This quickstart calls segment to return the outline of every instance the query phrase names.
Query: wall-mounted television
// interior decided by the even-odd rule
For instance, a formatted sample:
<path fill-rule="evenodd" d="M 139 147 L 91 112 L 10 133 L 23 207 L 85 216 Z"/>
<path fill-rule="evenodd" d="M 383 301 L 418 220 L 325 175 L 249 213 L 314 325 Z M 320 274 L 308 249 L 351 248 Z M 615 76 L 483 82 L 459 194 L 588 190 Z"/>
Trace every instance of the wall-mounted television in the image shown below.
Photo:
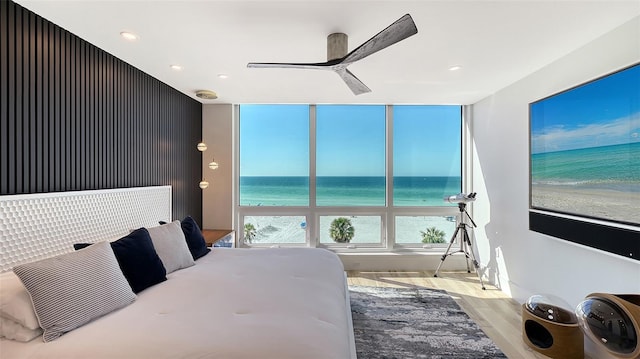
<path fill-rule="evenodd" d="M 536 231 L 635 259 L 640 261 L 640 64 L 636 64 L 531 103 L 529 107 L 530 133 L 530 229 Z"/>

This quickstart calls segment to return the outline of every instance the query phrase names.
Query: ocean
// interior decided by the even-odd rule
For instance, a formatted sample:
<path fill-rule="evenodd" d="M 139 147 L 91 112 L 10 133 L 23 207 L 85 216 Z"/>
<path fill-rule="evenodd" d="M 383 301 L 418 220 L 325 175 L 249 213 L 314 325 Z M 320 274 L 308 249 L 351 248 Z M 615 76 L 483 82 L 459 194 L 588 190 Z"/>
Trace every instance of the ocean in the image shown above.
<path fill-rule="evenodd" d="M 573 150 L 533 154 L 531 158 L 532 182 L 534 193 L 536 185 L 568 186 L 593 189 L 604 189 L 625 192 L 640 192 L 640 141 L 635 143 L 596 147 Z"/>
<path fill-rule="evenodd" d="M 240 180 L 240 206 L 309 206 L 309 178 L 305 177 L 243 176 Z M 366 177 L 317 177 L 316 202 L 317 206 L 385 206 L 385 195 L 386 181 L 385 177 Z M 394 177 L 394 206 L 447 206 L 442 197 L 461 193 L 461 177 L 424 177 Z"/>

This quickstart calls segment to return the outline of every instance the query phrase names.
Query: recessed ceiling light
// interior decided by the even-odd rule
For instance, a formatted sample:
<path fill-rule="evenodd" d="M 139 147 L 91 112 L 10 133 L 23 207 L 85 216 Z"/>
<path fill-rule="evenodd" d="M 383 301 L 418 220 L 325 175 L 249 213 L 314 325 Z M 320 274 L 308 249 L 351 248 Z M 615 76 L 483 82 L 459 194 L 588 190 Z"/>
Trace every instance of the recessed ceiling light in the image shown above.
<path fill-rule="evenodd" d="M 123 37 L 123 38 L 130 41 L 134 41 L 138 39 L 138 37 L 136 34 L 129 32 L 124 31 L 119 34 Z"/>
<path fill-rule="evenodd" d="M 456 71 L 461 69 L 462 67 L 458 65 L 454 65 L 454 66 L 449 67 L 449 71 Z"/>
<path fill-rule="evenodd" d="M 180 65 L 172 64 L 174 65 L 170 65 L 170 68 L 174 70 L 179 71 L 183 69 L 184 68 Z"/>
<path fill-rule="evenodd" d="M 217 75 L 219 77 L 217 78 L 223 79 L 227 79 L 229 76 L 227 74 L 221 73 Z"/>

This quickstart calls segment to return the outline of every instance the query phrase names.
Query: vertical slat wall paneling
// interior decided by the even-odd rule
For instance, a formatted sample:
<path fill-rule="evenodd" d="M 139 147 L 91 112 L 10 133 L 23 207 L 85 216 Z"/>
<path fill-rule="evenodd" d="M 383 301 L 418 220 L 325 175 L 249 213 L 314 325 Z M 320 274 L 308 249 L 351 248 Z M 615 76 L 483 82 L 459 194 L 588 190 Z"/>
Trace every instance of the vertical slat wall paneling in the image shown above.
<path fill-rule="evenodd" d="M 101 86 L 100 88 L 101 82 L 95 67 L 101 61 L 98 53 L 93 60 L 92 81 L 92 87 L 94 91 L 92 99 L 93 99 L 93 107 L 91 115 L 92 121 L 90 121 L 92 129 L 90 136 L 90 153 L 89 164 L 91 168 L 90 175 L 90 183 L 89 188 L 99 188 L 98 182 L 99 174 L 98 169 L 99 161 L 97 149 L 99 145 L 99 140 L 98 123 L 101 116 L 101 109 L 100 102 L 103 97 Z"/>
<path fill-rule="evenodd" d="M 71 156 L 73 188 L 77 190 L 81 188 L 79 179 L 82 168 L 79 155 L 80 151 L 81 140 L 79 134 L 81 131 L 81 126 L 79 104 L 83 99 L 80 92 L 81 88 L 80 81 L 81 61 L 80 57 L 81 52 L 80 39 L 74 36 L 72 43 L 73 45 L 73 50 L 71 56 L 72 61 L 71 64 L 71 84 L 72 88 L 71 95 L 72 127 Z"/>
<path fill-rule="evenodd" d="M 8 191 L 8 182 L 5 178 L 8 176 L 9 168 L 8 139 L 9 124 L 8 119 L 8 101 L 0 101 L 0 176 L 2 176 L 2 181 L 0 181 L 0 192 Z M 0 49 L 6 52 L 8 49 L 8 38 L 9 34 L 8 27 L 8 4 L 4 1 L 0 1 Z M 0 56 L 0 86 L 0 98 L 4 99 L 8 97 L 9 78 L 8 63 L 8 56 Z"/>
<path fill-rule="evenodd" d="M 55 119 L 55 99 L 56 85 L 55 79 L 56 73 L 56 68 L 55 34 L 56 28 L 50 23 L 46 22 L 48 30 L 47 43 L 49 56 L 48 65 L 48 79 L 49 87 L 45 89 L 46 93 L 44 97 L 46 103 L 43 103 L 43 110 L 46 114 L 46 118 L 49 138 L 47 150 L 47 166 L 48 164 L 47 176 L 48 184 L 44 191 L 50 192 L 55 190 L 55 181 L 56 169 L 55 160 L 56 156 L 55 149 L 56 138 Z"/>
<path fill-rule="evenodd" d="M 124 126 L 121 125 L 121 121 L 111 120 L 111 128 L 114 135 L 111 141 L 111 146 L 113 149 L 113 159 L 114 167 L 111 176 L 111 181 L 118 186 L 122 186 L 124 176 L 124 172 L 119 164 L 124 163 L 124 158 L 127 152 L 122 145 L 122 137 Z M 120 79 L 119 75 L 115 70 L 115 62 L 108 58 L 103 64 L 103 66 L 114 79 L 111 84 L 107 89 L 108 102 L 118 103 L 118 97 L 122 90 L 122 82 Z M 112 119 L 120 118 L 118 111 L 114 106 L 107 106 L 109 109 L 107 116 Z"/>
<path fill-rule="evenodd" d="M 114 119 L 109 118 L 107 109 L 109 107 L 107 87 L 108 79 L 108 74 L 106 70 L 106 56 L 100 56 L 99 71 L 101 95 L 100 104 L 101 102 L 101 113 L 99 117 L 99 132 L 102 138 L 99 142 L 101 145 L 99 150 L 100 154 L 99 165 L 99 174 L 100 181 L 99 185 L 101 188 L 110 184 L 109 179 L 110 155 L 112 137 L 107 125 Z"/>
<path fill-rule="evenodd" d="M 66 186 L 67 165 L 66 158 L 66 149 L 68 125 L 66 121 L 67 117 L 66 110 L 66 62 L 66 32 L 59 29 L 57 39 L 59 42 L 59 49 L 57 59 L 57 68 L 59 80 L 57 80 L 58 88 L 56 96 L 58 109 L 57 110 L 56 132 L 60 133 L 56 137 L 59 143 L 57 145 L 57 157 L 59 170 L 57 172 L 57 180 L 56 191 L 62 191 Z"/>
<path fill-rule="evenodd" d="M 16 133 L 16 73 L 17 75 L 16 62 L 17 53 L 16 44 L 16 36 L 15 9 L 10 6 L 6 3 L 7 7 L 8 21 L 8 30 L 7 32 L 8 38 L 7 42 L 8 48 L 7 54 L 8 58 L 8 86 L 7 90 L 8 122 L 8 146 L 6 147 L 8 159 L 8 165 L 9 169 L 6 175 L 6 180 L 8 184 L 7 191 L 16 191 L 16 172 L 17 174 L 16 162 L 17 156 L 15 152 L 16 148 Z"/>
<path fill-rule="evenodd" d="M 91 162 L 92 154 L 91 147 L 92 143 L 91 139 L 93 138 L 92 134 L 93 122 L 88 120 L 94 118 L 93 114 L 95 97 L 95 84 L 90 64 L 95 63 L 92 47 L 85 43 L 85 53 L 84 60 L 85 64 L 84 87 L 83 95 L 85 99 L 83 103 L 84 108 L 83 119 L 84 126 L 81 134 L 82 140 L 82 162 L 83 166 L 82 181 L 82 188 L 92 188 L 92 177 L 93 179 Z"/>
<path fill-rule="evenodd" d="M 191 214 L 201 224 L 202 210 L 201 190 L 197 187 L 201 177 L 201 155 L 195 147 L 201 136 L 202 107 L 200 103 L 33 13 L 10 1 L 0 1 L 0 117 L 0 195 L 130 187 L 168 184 L 173 186 L 173 217 L 179 219 Z"/>
<path fill-rule="evenodd" d="M 45 39 L 47 33 L 43 18 L 37 17 L 36 22 L 37 27 L 36 32 L 36 51 L 38 51 L 38 55 L 36 58 L 39 84 L 36 88 L 37 92 L 37 101 L 36 105 L 38 129 L 38 150 L 37 163 L 38 173 L 36 176 L 37 181 L 36 192 L 45 192 L 46 170 L 46 162 L 45 158 L 48 138 L 46 131 L 44 109 L 46 108 L 45 104 L 45 90 L 48 86 L 47 79 L 48 74 L 45 65 L 45 61 L 48 55 L 46 52 Z"/>
<path fill-rule="evenodd" d="M 113 119 L 112 124 L 114 133 L 119 135 L 114 136 L 114 162 L 118 164 L 124 163 L 124 157 L 126 154 L 125 147 L 123 145 L 124 132 L 120 115 L 120 109 L 117 105 L 120 101 L 122 93 L 122 87 L 121 74 L 117 69 L 117 63 L 111 61 L 109 65 L 113 75 L 113 84 L 108 95 L 114 102 L 112 113 Z M 113 174 L 114 174 L 113 180 L 118 186 L 122 186 L 124 173 L 121 168 L 123 166 L 119 165 L 114 168 Z"/>
<path fill-rule="evenodd" d="M 103 181 L 103 173 L 102 166 L 104 165 L 103 150 L 105 140 L 105 135 L 103 131 L 102 124 L 104 121 L 104 108 L 106 105 L 104 102 L 105 98 L 104 87 L 104 74 L 102 70 L 103 59 L 100 55 L 94 65 L 94 70 L 96 73 L 96 84 L 98 92 L 96 102 L 97 108 L 97 112 L 95 116 L 94 140 L 95 146 L 94 145 L 95 156 L 93 159 L 95 170 L 95 181 L 94 186 L 97 188 L 102 188 L 104 184 Z"/>
<path fill-rule="evenodd" d="M 64 143 L 65 159 L 66 163 L 65 188 L 74 189 L 74 185 L 73 181 L 74 175 L 74 169 L 71 143 L 74 140 L 73 135 L 73 104 L 72 99 L 73 95 L 71 91 L 73 76 L 72 68 L 73 58 L 72 54 L 73 42 L 72 37 L 66 30 L 64 33 L 65 42 L 66 46 L 64 55 L 65 63 L 63 75 L 64 79 L 64 87 L 65 99 L 64 103 L 65 115 L 64 115 L 66 134 L 66 140 Z"/>
<path fill-rule="evenodd" d="M 88 100 L 85 87 L 86 81 L 86 60 L 87 56 L 85 43 L 79 40 L 79 51 L 77 52 L 79 65 L 77 68 L 78 75 L 76 92 L 78 97 L 83 100 L 77 102 L 77 116 L 78 122 L 76 149 L 77 153 L 75 158 L 80 169 L 77 174 L 76 180 L 79 188 L 84 188 L 84 182 L 82 174 L 86 171 L 85 162 L 85 146 L 86 138 L 84 134 L 85 130 L 85 123 L 84 119 L 86 118 L 85 105 Z"/>
<path fill-rule="evenodd" d="M 17 12 L 15 15 L 16 26 L 15 37 L 15 52 L 16 56 L 15 63 L 16 74 L 15 91 L 16 96 L 15 101 L 16 130 L 15 143 L 15 148 L 14 148 L 17 159 L 23 159 L 23 140 L 22 135 L 24 130 L 23 127 L 23 92 L 23 80 L 24 74 L 22 61 L 18 61 L 23 57 L 22 35 L 24 31 L 22 28 L 22 12 Z M 18 193 L 23 193 L 23 162 L 16 159 L 15 185 Z"/>
<path fill-rule="evenodd" d="M 28 39 L 29 59 L 29 82 L 27 100 L 29 104 L 29 124 L 30 134 L 27 134 L 27 150 L 29 154 L 29 169 L 26 186 L 28 188 L 37 188 L 37 174 L 36 170 L 37 162 L 37 151 L 36 147 L 38 135 L 38 128 L 36 120 L 36 111 L 35 104 L 37 76 L 36 65 L 38 55 L 36 52 L 36 36 L 35 15 L 29 12 L 28 17 L 29 35 Z M 31 133 L 36 133 L 36 139 L 33 139 Z"/>
<path fill-rule="evenodd" d="M 64 133 L 61 118 L 63 104 L 62 103 L 63 98 L 62 93 L 63 90 L 61 73 L 62 73 L 61 61 L 62 57 L 61 54 L 63 47 L 61 39 L 61 29 L 56 27 L 55 29 L 54 44 L 55 54 L 54 65 L 55 77 L 54 81 L 55 85 L 55 89 L 53 94 L 54 100 L 54 104 L 51 109 L 54 113 L 54 119 L 53 123 L 54 131 L 54 140 L 55 142 L 53 147 L 54 153 L 54 166 L 55 170 L 54 174 L 55 182 L 52 191 L 62 191 L 63 186 L 62 181 L 62 169 L 64 168 L 62 147 L 61 145 L 64 140 Z"/>
<path fill-rule="evenodd" d="M 70 144 L 72 140 L 71 133 L 73 124 L 72 124 L 70 83 L 71 69 L 71 65 L 70 64 L 72 60 L 71 53 L 71 36 L 67 31 L 63 31 L 63 38 L 64 50 L 62 53 L 63 65 L 62 69 L 63 87 L 62 93 L 64 97 L 62 104 L 63 113 L 61 117 L 62 118 L 64 131 L 63 154 L 65 172 L 62 178 L 64 179 L 63 185 L 65 189 L 73 189 L 72 177 L 73 177 L 71 160 L 71 146 Z"/>
<path fill-rule="evenodd" d="M 149 124 L 149 119 L 145 113 L 145 107 L 142 103 L 142 98 L 147 93 L 146 91 L 145 80 L 146 76 L 136 77 L 136 86 L 140 91 L 135 94 L 135 103 L 141 105 L 137 106 L 136 122 L 140 123 L 139 130 L 139 135 L 143 137 L 147 137 L 151 134 Z M 147 172 L 150 171 L 149 164 L 153 162 L 152 158 L 153 156 L 153 147 L 151 142 L 145 140 L 140 143 L 141 147 L 141 151 L 147 153 L 146 161 L 140 163 L 140 181 L 147 184 L 148 180 Z"/>

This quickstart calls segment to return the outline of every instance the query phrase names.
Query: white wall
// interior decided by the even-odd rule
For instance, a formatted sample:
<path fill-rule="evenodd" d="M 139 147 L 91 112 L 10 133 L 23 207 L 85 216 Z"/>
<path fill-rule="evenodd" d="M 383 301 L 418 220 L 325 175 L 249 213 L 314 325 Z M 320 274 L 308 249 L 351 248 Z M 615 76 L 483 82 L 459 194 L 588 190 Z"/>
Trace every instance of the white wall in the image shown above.
<path fill-rule="evenodd" d="M 233 105 L 227 104 L 203 104 L 202 132 L 203 140 L 209 148 L 202 154 L 202 168 L 203 177 L 210 183 L 209 187 L 203 190 L 203 229 L 233 229 L 233 110 Z M 212 170 L 207 166 L 214 159 L 219 165 L 218 169 Z"/>
<path fill-rule="evenodd" d="M 563 299 L 574 308 L 588 294 L 594 292 L 621 293 L 640 293 L 640 262 L 613 255 L 534 232 L 528 230 L 529 141 L 528 104 L 532 102 L 640 61 L 640 16 L 607 34 L 474 105 L 472 111 L 472 130 L 474 142 L 473 185 L 479 199 L 474 204 L 474 216 L 479 226 L 475 234 L 481 263 L 490 279 L 521 303 L 534 294 L 553 294 Z"/>

